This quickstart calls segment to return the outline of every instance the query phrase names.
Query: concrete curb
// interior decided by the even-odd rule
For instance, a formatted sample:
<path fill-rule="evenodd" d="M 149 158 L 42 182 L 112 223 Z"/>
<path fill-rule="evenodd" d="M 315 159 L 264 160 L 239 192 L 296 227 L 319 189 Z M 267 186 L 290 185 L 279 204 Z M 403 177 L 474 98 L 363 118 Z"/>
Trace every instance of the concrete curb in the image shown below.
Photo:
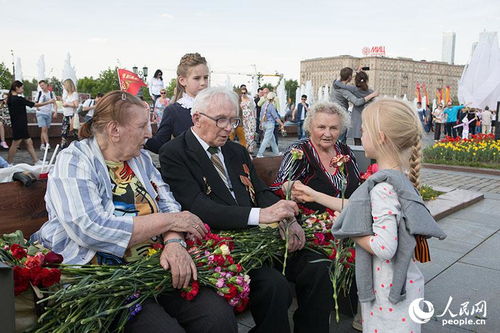
<path fill-rule="evenodd" d="M 423 163 L 423 167 L 429 169 L 445 170 L 461 172 L 465 172 L 481 174 L 485 174 L 489 175 L 500 176 L 500 170 L 496 169 L 477 168 L 473 167 L 459 166 L 448 165 L 438 164 Z"/>
<path fill-rule="evenodd" d="M 437 221 L 460 210 L 465 208 L 484 199 L 484 195 L 481 193 L 467 190 L 447 188 L 445 187 L 439 187 L 435 186 L 434 189 L 445 193 L 434 200 L 426 202 L 426 204 L 435 220 Z"/>

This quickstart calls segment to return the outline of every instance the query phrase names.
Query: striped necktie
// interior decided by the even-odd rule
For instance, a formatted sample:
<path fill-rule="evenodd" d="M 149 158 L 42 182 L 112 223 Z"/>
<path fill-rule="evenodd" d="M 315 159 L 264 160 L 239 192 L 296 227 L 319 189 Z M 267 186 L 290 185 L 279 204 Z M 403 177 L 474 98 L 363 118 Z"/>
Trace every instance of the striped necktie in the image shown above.
<path fill-rule="evenodd" d="M 211 154 L 211 160 L 216 170 L 220 177 L 223 181 L 228 189 L 232 192 L 232 189 L 229 184 L 228 177 L 226 173 L 225 169 L 221 160 L 217 154 L 219 152 L 219 148 L 217 147 L 210 147 L 206 150 Z"/>

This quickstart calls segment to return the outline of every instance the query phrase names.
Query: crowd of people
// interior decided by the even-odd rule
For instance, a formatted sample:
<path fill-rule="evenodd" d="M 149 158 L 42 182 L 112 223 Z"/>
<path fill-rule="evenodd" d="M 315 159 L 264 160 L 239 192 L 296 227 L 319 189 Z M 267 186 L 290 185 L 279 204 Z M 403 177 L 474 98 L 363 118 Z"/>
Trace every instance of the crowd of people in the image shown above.
<path fill-rule="evenodd" d="M 47 131 L 58 111 L 63 110 L 61 150 L 48 179 L 45 199 L 49 220 L 30 239 L 62 255 L 67 264 L 125 264 L 138 260 L 159 240 L 163 242 L 161 265 L 172 272 L 173 288 L 181 289 L 197 278 L 197 270 L 186 248 L 185 238 L 188 233 L 200 239 L 207 232 L 204 223 L 214 230 L 244 229 L 279 222 L 279 228 L 288 231 L 290 257 L 284 274 L 273 264 L 250 271 L 250 311 L 255 322 L 254 332 L 290 332 L 288 312 L 292 299 L 289 281 L 294 282 L 298 307 L 293 316 L 294 332 L 329 332 L 333 302 L 329 266 L 320 254 L 304 248 L 305 236 L 300 222 L 299 211 L 338 212 L 333 234 L 337 239 L 350 238 L 356 243 L 356 281 L 338 301 L 341 312 L 354 317 L 353 327 L 368 332 L 420 332 L 420 325 L 408 317 L 408 304 L 424 295 L 424 278 L 416 263 L 428 261 L 429 253 L 426 237 L 446 238 L 418 195 L 423 132 L 433 130 L 437 141 L 443 129 L 446 134 L 466 136 L 480 128 L 486 133 L 491 131 L 492 112 L 474 110 L 464 106 L 440 105 L 431 113 L 421 107 L 416 110 L 404 101 L 382 98 L 368 86 L 369 78 L 366 71 L 344 68 L 332 85 L 332 100 L 309 105 L 306 94 L 290 106 L 291 119 L 298 125 L 298 141 L 280 153 L 277 143 L 278 136 L 285 131 L 284 121 L 277 111 L 279 103 L 276 93 L 260 87 L 256 96 L 251 96 L 244 84 L 237 91 L 209 86 L 209 69 L 206 59 L 198 53 L 188 53 L 181 58 L 177 70 L 175 96 L 168 100 L 160 69 L 156 71 L 150 85 L 153 109 L 137 97 L 122 91 L 99 94 L 80 105 L 76 88 L 70 79 L 63 82 L 65 91 L 59 104 L 43 80 L 35 103 L 23 97 L 23 84 L 17 80 L 13 83 L 6 101 L 13 133 L 8 160 L 12 161 L 20 142 L 24 140 L 35 164 L 38 159 L 28 132 L 26 106 L 35 107 L 43 149 L 50 149 Z M 177 332 L 237 332 L 237 322 L 231 307 L 211 289 L 203 288 L 193 301 L 184 300 L 178 291 L 166 293 L 143 304 L 142 311 L 128 322 L 126 332 L 160 331 Z M 270 145 L 273 155 L 284 155 L 274 183 L 269 187 L 258 177 L 252 160 L 262 157 Z M 363 183 L 355 156 L 345 141 L 352 136 L 355 145 L 362 145 L 367 158 L 377 160 L 379 171 Z M 150 152 L 159 154 L 159 168 L 153 164 Z M 297 149 L 305 156 L 298 161 L 292 156 Z M 86 116 L 82 125 L 74 121 L 80 114 Z M 152 133 L 151 120 L 158 122 L 157 132 Z M 69 144 L 69 138 L 77 132 L 78 139 Z M 284 195 L 291 188 L 291 199 Z M 349 102 L 354 106 L 349 116 Z M 245 174 L 249 182 L 240 181 Z M 1 146 L 7 145 L 2 135 Z"/>

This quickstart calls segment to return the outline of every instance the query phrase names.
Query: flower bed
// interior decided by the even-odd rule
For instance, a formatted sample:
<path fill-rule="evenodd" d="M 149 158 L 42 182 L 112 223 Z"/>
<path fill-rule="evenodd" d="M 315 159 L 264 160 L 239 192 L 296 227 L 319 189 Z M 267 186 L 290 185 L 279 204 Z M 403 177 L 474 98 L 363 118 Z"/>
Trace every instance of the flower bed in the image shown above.
<path fill-rule="evenodd" d="M 471 139 L 464 139 L 447 137 L 431 146 L 424 149 L 424 162 L 428 163 L 437 164 L 455 165 L 487 168 L 500 169 L 500 140 L 495 140 L 494 135 L 490 134 L 487 135 L 480 134 L 473 135 Z"/>

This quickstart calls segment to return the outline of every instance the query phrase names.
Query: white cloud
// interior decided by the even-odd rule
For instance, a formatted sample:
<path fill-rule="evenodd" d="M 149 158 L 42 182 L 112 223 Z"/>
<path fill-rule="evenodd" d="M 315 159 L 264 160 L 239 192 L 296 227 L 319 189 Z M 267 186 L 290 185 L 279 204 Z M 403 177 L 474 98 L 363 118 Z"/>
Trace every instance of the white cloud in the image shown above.
<path fill-rule="evenodd" d="M 162 17 L 170 19 L 173 19 L 174 17 L 173 15 L 166 13 L 162 13 L 161 16 Z"/>

